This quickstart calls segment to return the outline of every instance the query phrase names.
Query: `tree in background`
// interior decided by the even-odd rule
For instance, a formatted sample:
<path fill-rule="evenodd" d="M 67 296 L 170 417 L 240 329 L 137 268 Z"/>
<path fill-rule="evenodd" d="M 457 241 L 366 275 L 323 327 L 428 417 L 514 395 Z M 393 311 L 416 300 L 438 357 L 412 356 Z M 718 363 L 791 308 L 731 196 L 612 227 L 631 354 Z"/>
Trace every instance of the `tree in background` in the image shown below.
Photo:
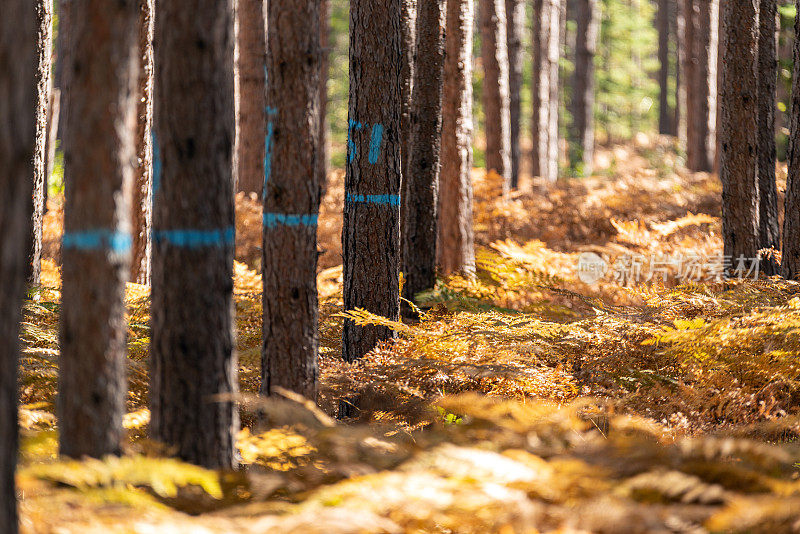
<path fill-rule="evenodd" d="M 769 249 L 780 250 L 780 231 L 779 226 L 776 175 L 776 156 L 775 117 L 777 97 L 778 64 L 776 55 L 778 34 L 777 17 L 777 0 L 759 0 L 758 83 L 757 95 L 758 101 L 758 156 L 757 173 L 759 185 L 759 249 Z M 761 265 L 763 271 L 769 275 L 778 274 L 779 268 L 775 257 L 769 256 Z"/>
<path fill-rule="evenodd" d="M 534 0 L 533 41 L 533 63 L 532 100 L 533 104 L 532 133 L 533 146 L 532 157 L 533 175 L 541 177 L 549 182 L 554 182 L 558 176 L 558 111 L 559 63 L 561 40 L 561 0 Z"/>
<path fill-rule="evenodd" d="M 64 138 L 65 186 L 64 230 L 62 245 L 62 288 L 58 404 L 60 450 L 62 454 L 77 458 L 84 456 L 100 457 L 120 453 L 123 435 L 122 421 L 126 388 L 125 372 L 127 327 L 125 320 L 124 291 L 129 275 L 131 255 L 131 199 L 134 174 L 137 66 L 137 23 L 139 19 L 138 1 L 130 0 L 109 3 L 104 0 L 73 0 L 70 5 L 72 19 L 68 68 L 70 88 Z"/>
<path fill-rule="evenodd" d="M 268 2 L 267 65 L 268 78 L 266 94 L 268 120 L 272 134 L 267 161 L 269 165 L 264 185 L 263 280 L 263 337 L 261 394 L 270 395 L 275 386 L 287 388 L 315 401 L 317 384 L 318 318 L 318 301 L 316 281 L 317 253 L 317 222 L 322 184 L 317 160 L 320 156 L 319 113 L 320 68 L 321 56 L 319 22 L 320 0 L 288 0 L 283 2 Z"/>
<path fill-rule="evenodd" d="M 658 0 L 657 17 L 656 23 L 658 31 L 658 48 L 659 70 L 658 76 L 659 86 L 659 133 L 666 135 L 676 135 L 675 127 L 673 123 L 675 116 L 674 111 L 670 109 L 669 98 L 670 54 L 670 36 L 671 0 Z"/>
<path fill-rule="evenodd" d="M 416 51 L 416 29 L 417 7 L 418 0 L 401 0 L 401 43 L 402 49 L 401 72 L 402 87 L 401 106 L 401 143 L 402 177 L 408 176 L 410 159 L 412 132 L 412 122 L 411 113 L 414 72 L 414 58 Z"/>
<path fill-rule="evenodd" d="M 231 468 L 235 466 L 234 441 L 238 426 L 238 412 L 230 396 L 238 392 L 237 361 L 233 351 L 232 286 L 235 229 L 233 193 L 235 119 L 233 69 L 234 17 L 232 0 L 157 1 L 155 14 L 156 72 L 154 121 L 159 161 L 155 162 L 154 236 L 153 241 L 151 375 L 150 397 L 152 417 L 151 436 L 173 448 L 181 459 L 210 468 Z"/>
<path fill-rule="evenodd" d="M 800 68 L 800 39 L 795 39 L 794 50 L 794 63 L 793 82 L 791 98 L 790 131 L 788 150 L 788 170 L 787 185 L 785 201 L 781 273 L 783 277 L 792 280 L 800 279 Z M 800 17 L 795 17 L 795 35 L 800 35 Z M 797 10 L 800 11 L 800 0 L 796 1 Z"/>
<path fill-rule="evenodd" d="M 17 460 L 18 397 L 17 376 L 19 353 L 19 330 L 22 300 L 24 294 L 31 221 L 34 168 L 33 164 L 37 119 L 37 5 L 29 0 L 7 0 L 3 5 L 13 16 L 0 17 L 0 192 L 0 264 L 0 374 L 0 531 L 7 534 L 16 534 L 18 529 L 16 495 L 14 476 Z"/>
<path fill-rule="evenodd" d="M 572 138 L 570 142 L 570 164 L 578 176 L 587 176 L 592 174 L 593 168 L 595 135 L 594 127 L 595 77 L 594 63 L 599 29 L 599 6 L 597 0 L 577 0 L 575 62 L 572 104 Z"/>
<path fill-rule="evenodd" d="M 319 144 L 318 171 L 323 196 L 327 186 L 327 178 L 330 166 L 330 128 L 327 120 L 328 100 L 328 84 L 330 65 L 330 33 L 331 29 L 330 18 L 330 0 L 320 0 L 319 12 L 320 44 L 321 51 L 319 85 Z"/>
<path fill-rule="evenodd" d="M 720 138 L 720 176 L 723 186 L 723 225 L 724 255 L 731 258 L 735 266 L 740 257 L 752 259 L 757 257 L 758 245 L 758 159 L 757 155 L 758 147 L 758 25 L 759 11 L 758 0 L 741 0 L 736 2 L 724 2 L 722 11 L 724 28 L 726 57 L 722 67 Z"/>
<path fill-rule="evenodd" d="M 28 279 L 31 284 L 36 285 L 40 284 L 42 251 L 43 221 L 45 210 L 47 183 L 47 155 L 48 121 L 53 84 L 51 75 L 52 67 L 53 13 L 53 5 L 52 0 L 36 0 L 38 34 L 37 43 L 38 60 L 37 79 L 37 96 L 36 141 L 34 159 L 33 206 L 31 226 L 32 230 L 30 257 L 30 267 Z"/>
<path fill-rule="evenodd" d="M 524 55 L 523 40 L 526 13 L 524 0 L 505 0 L 507 23 L 507 46 L 509 67 L 510 143 L 510 158 L 511 163 L 510 180 L 510 185 L 513 189 L 518 187 L 519 180 L 521 153 L 521 98 L 523 82 L 523 59 Z"/>
<path fill-rule="evenodd" d="M 403 296 L 410 301 L 420 292 L 434 287 L 436 279 L 436 259 L 440 158 L 442 131 L 442 106 L 446 11 L 445 0 L 427 0 L 419 5 L 416 24 L 417 51 L 415 57 L 412 108 L 412 138 L 409 171 L 403 182 L 403 193 L 406 197 L 402 227 L 404 287 Z"/>
<path fill-rule="evenodd" d="M 509 81 L 509 71 L 505 8 L 505 0 L 479 0 L 480 11 L 479 16 L 481 32 L 481 54 L 484 76 L 482 99 L 485 118 L 486 158 L 486 170 L 495 172 L 504 178 L 504 192 L 507 192 L 511 182 L 511 147 Z"/>
<path fill-rule="evenodd" d="M 133 242 L 130 280 L 139 284 L 150 285 L 151 271 L 152 192 L 153 187 L 152 162 L 153 74 L 153 33 L 154 29 L 153 10 L 153 0 L 139 0 L 138 49 L 139 65 L 137 103 L 136 146 L 137 162 L 134 180 L 131 216 L 133 233 Z"/>
<path fill-rule="evenodd" d="M 239 139 L 237 147 L 238 175 L 238 191 L 249 193 L 255 192 L 262 196 L 264 167 L 266 120 L 265 107 L 265 69 L 266 53 L 264 0 L 238 0 L 237 16 L 238 22 L 238 116 Z"/>
<path fill-rule="evenodd" d="M 399 261 L 401 154 L 401 104 L 403 92 L 401 69 L 403 62 L 402 0 L 352 0 L 350 4 L 350 71 L 349 126 L 343 230 L 343 297 L 345 310 L 363 309 L 393 320 L 399 317 Z M 346 361 L 352 361 L 365 355 L 380 341 L 395 336 L 390 329 L 380 326 L 358 326 L 351 320 L 345 320 L 343 334 L 343 356 Z"/>
<path fill-rule="evenodd" d="M 443 89 L 442 114 L 441 166 L 439 196 L 439 235 L 438 254 L 440 271 L 445 275 L 460 272 L 468 276 L 475 273 L 475 260 L 472 213 L 473 194 L 471 177 L 473 120 L 472 105 L 472 57 L 474 6 L 473 0 L 448 0 L 445 37 L 444 85 Z"/>

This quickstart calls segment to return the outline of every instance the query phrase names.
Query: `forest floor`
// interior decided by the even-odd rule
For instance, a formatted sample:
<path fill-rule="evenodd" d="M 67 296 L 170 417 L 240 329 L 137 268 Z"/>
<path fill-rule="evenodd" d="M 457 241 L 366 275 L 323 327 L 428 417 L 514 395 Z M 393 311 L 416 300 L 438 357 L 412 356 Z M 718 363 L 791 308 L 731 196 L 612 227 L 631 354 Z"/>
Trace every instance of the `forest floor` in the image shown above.
<path fill-rule="evenodd" d="M 148 290 L 129 284 L 129 445 L 123 459 L 66 461 L 56 459 L 57 425 L 53 414 L 58 360 L 58 333 L 60 207 L 54 198 L 47 219 L 43 288 L 30 294 L 23 326 L 22 410 L 23 443 L 19 476 L 23 533 L 144 533 L 571 532 L 792 532 L 800 528 L 800 411 L 800 284 L 742 273 L 742 280 L 721 280 L 720 183 L 714 175 L 685 173 L 671 144 L 641 138 L 638 143 L 598 150 L 596 177 L 548 185 L 528 180 L 506 200 L 501 198 L 499 177 L 474 171 L 477 278 L 451 277 L 420 298 L 421 318 L 417 324 L 394 323 L 364 313 L 352 318 L 389 325 L 399 334 L 355 365 L 339 359 L 341 328 L 341 245 L 342 171 L 333 171 L 320 216 L 320 410 L 296 397 L 267 401 L 256 399 L 260 362 L 260 208 L 254 199 L 238 197 L 235 293 L 244 428 L 237 439 L 244 469 L 235 473 L 214 473 L 166 459 L 164 449 L 147 440 Z M 357 405 L 357 417 L 344 422 L 333 419 L 341 402 Z M 779 170 L 779 190 L 785 182 L 785 168 Z"/>

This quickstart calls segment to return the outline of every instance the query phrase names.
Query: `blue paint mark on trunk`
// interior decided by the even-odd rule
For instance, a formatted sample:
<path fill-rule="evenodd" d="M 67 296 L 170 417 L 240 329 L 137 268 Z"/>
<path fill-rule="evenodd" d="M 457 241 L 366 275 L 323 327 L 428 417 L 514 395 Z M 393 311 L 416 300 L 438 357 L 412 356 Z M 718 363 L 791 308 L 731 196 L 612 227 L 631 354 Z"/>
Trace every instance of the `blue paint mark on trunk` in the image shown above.
<path fill-rule="evenodd" d="M 90 251 L 105 250 L 109 250 L 118 254 L 124 254 L 129 252 L 132 246 L 132 236 L 128 233 L 105 229 L 97 229 L 93 230 L 88 230 L 71 232 L 67 232 L 63 235 L 62 242 L 62 248 L 70 250 Z"/>
<path fill-rule="evenodd" d="M 266 190 L 271 174 L 272 152 L 272 148 L 274 133 L 274 125 L 272 120 L 270 119 L 267 124 L 267 133 L 265 141 L 264 177 L 264 184 L 263 197 L 266 198 Z"/>
<path fill-rule="evenodd" d="M 155 231 L 153 234 L 153 240 L 158 245 L 165 244 L 181 248 L 193 249 L 206 248 L 221 248 L 235 245 L 235 227 L 230 227 L 225 229 L 203 230 L 190 229 L 174 230 L 167 230 Z"/>
<path fill-rule="evenodd" d="M 360 194 L 348 193 L 346 198 L 348 202 L 357 203 L 378 204 L 394 206 L 400 206 L 400 196 L 391 194 L 379 195 L 362 195 Z"/>
<path fill-rule="evenodd" d="M 292 227 L 305 226 L 316 226 L 318 222 L 318 214 L 313 214 L 299 215 L 275 213 L 265 213 L 263 216 L 263 223 L 265 228 L 270 229 L 279 226 L 288 226 Z"/>
<path fill-rule="evenodd" d="M 375 124 L 372 129 L 368 159 L 369 163 L 373 165 L 377 163 L 380 155 L 381 148 L 384 129 L 383 125 L 379 124 Z"/>

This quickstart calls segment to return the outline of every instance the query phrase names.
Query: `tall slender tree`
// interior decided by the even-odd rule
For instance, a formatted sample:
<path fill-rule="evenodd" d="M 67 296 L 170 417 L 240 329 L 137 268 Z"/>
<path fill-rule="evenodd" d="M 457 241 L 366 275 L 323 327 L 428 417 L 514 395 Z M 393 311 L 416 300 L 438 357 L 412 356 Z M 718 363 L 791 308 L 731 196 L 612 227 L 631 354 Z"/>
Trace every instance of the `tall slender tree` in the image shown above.
<path fill-rule="evenodd" d="M 408 167 L 410 160 L 412 129 L 411 111 L 414 73 L 414 58 L 416 51 L 416 24 L 418 0 L 401 0 L 401 15 L 402 49 L 401 72 L 402 87 L 401 106 L 401 142 L 402 176 L 408 176 Z"/>
<path fill-rule="evenodd" d="M 109 3 L 104 0 L 73 0 L 69 6 L 72 21 L 68 70 L 70 87 L 64 139 L 65 183 L 64 235 L 62 245 L 62 300 L 58 406 L 61 454 L 74 457 L 90 456 L 99 457 L 120 452 L 123 434 L 122 422 L 125 398 L 126 333 L 124 291 L 129 274 L 131 255 L 131 198 L 134 172 L 137 68 L 137 23 L 139 19 L 138 1 L 130 0 Z"/>
<path fill-rule="evenodd" d="M 521 150 L 521 98 L 523 82 L 523 34 L 525 30 L 526 4 L 523 0 L 505 0 L 507 23 L 507 46 L 509 67 L 510 123 L 510 159 L 511 163 L 510 184 L 512 188 L 518 187 L 520 170 Z"/>
<path fill-rule="evenodd" d="M 757 172 L 759 184 L 759 248 L 780 250 L 780 231 L 779 226 L 776 175 L 776 151 L 775 128 L 778 66 L 777 57 L 777 0 L 760 0 L 759 5 L 758 79 L 758 165 Z M 770 256 L 762 264 L 762 270 L 769 275 L 778 274 L 778 265 L 774 257 Z"/>
<path fill-rule="evenodd" d="M 233 193 L 235 121 L 233 69 L 234 17 L 232 0 L 157 1 L 155 16 L 155 60 L 156 74 L 154 119 L 158 159 L 154 165 L 157 183 L 154 204 L 151 370 L 152 437 L 174 448 L 180 458 L 210 468 L 230 468 L 235 465 L 234 440 L 238 425 L 238 412 L 229 396 L 237 392 L 237 361 L 233 350 L 232 321 L 232 276 L 235 232 Z"/>
<path fill-rule="evenodd" d="M 720 147 L 720 176 L 723 186 L 723 224 L 724 254 L 735 262 L 741 257 L 756 258 L 758 249 L 758 182 L 757 178 L 758 160 L 757 156 L 758 94 L 757 65 L 759 0 L 741 0 L 737 2 L 723 2 L 723 20 L 727 55 L 722 71 Z"/>
<path fill-rule="evenodd" d="M 320 0 L 289 0 L 282 2 L 269 2 L 267 58 L 268 81 L 266 94 L 268 119 L 272 136 L 268 158 L 270 165 L 265 183 L 263 250 L 263 310 L 262 394 L 269 395 L 275 385 L 287 388 L 312 399 L 316 398 L 318 334 L 318 300 L 316 283 L 317 249 L 317 223 L 322 185 L 318 167 L 320 153 L 319 112 L 319 84 L 321 55 L 319 25 Z"/>
<path fill-rule="evenodd" d="M 25 285 L 27 255 L 31 234 L 30 227 L 34 171 L 33 162 L 37 116 L 37 56 L 36 52 L 37 26 L 36 4 L 28 0 L 8 0 L 3 7 L 15 16 L 0 17 L 0 192 L 0 268 L 0 378 L 0 531 L 7 534 L 16 534 L 18 530 L 16 495 L 14 477 L 17 460 L 17 407 L 18 399 L 17 374 L 19 355 L 19 336 L 20 312 Z"/>
<path fill-rule="evenodd" d="M 266 36 L 264 0 L 237 0 L 238 36 L 238 88 L 239 92 L 238 111 L 239 142 L 237 146 L 238 172 L 238 191 L 262 195 L 265 149 L 264 134 L 266 130 L 265 97 L 265 86 Z"/>
<path fill-rule="evenodd" d="M 511 149 L 509 75 L 505 6 L 505 0 L 479 0 L 480 12 L 479 16 L 481 32 L 481 57 L 484 70 L 483 102 L 485 121 L 486 153 L 485 157 L 487 171 L 493 171 L 504 178 L 504 192 L 508 192 L 511 182 Z"/>
<path fill-rule="evenodd" d="M 658 0 L 657 15 L 656 25 L 658 30 L 658 48 L 659 70 L 658 78 L 659 86 L 659 133 L 666 135 L 674 135 L 674 128 L 673 124 L 674 114 L 669 105 L 670 53 L 670 6 L 671 0 Z"/>
<path fill-rule="evenodd" d="M 330 0 L 321 0 L 319 10 L 319 18 L 321 57 L 319 69 L 320 70 L 319 83 L 319 144 L 318 171 L 320 177 L 323 196 L 327 186 L 327 178 L 330 166 L 329 153 L 329 126 L 327 118 L 328 102 L 328 82 L 330 66 Z"/>
<path fill-rule="evenodd" d="M 785 205 L 781 273 L 783 277 L 793 280 L 800 278 L 800 71 L 797 67 L 800 63 L 800 39 L 795 39 L 793 56 L 795 68 L 794 67 L 791 101 L 789 145 L 788 150 L 788 172 Z M 795 17 L 795 35 L 800 35 L 800 17 Z M 797 0 L 795 5 L 800 11 L 800 0 Z"/>
<path fill-rule="evenodd" d="M 575 65 L 572 104 L 572 138 L 570 144 L 571 165 L 578 174 L 585 176 L 590 175 L 593 170 L 594 146 L 594 123 L 595 77 L 594 62 L 599 31 L 599 6 L 597 0 L 577 0 L 576 23 Z"/>
<path fill-rule="evenodd" d="M 139 64 L 137 102 L 136 150 L 137 162 L 133 189 L 132 212 L 133 243 L 130 281 L 149 286 L 151 270 L 152 191 L 152 159 L 153 75 L 153 33 L 154 29 L 153 8 L 153 0 L 139 0 L 138 51 Z"/>
<path fill-rule="evenodd" d="M 717 71 L 719 14 L 719 0 L 685 0 L 686 5 L 685 20 L 686 71 L 687 97 L 687 167 L 695 171 L 713 171 L 716 149 Z"/>
<path fill-rule="evenodd" d="M 461 272 L 467 276 L 475 273 L 475 260 L 472 214 L 473 193 L 471 180 L 473 119 L 472 106 L 472 56 L 474 5 L 473 0 L 448 0 L 447 7 L 442 123 L 440 190 L 439 242 L 438 251 L 440 271 L 445 275 Z"/>
<path fill-rule="evenodd" d="M 48 181 L 46 176 L 48 123 L 49 108 L 52 89 L 52 80 L 51 76 L 52 66 L 53 8 L 52 0 L 36 0 L 38 34 L 37 45 L 38 56 L 37 91 L 36 145 L 34 159 L 34 185 L 33 198 L 32 233 L 30 257 L 29 281 L 37 286 L 40 282 L 42 245 L 43 221 L 45 209 L 46 190 Z"/>
<path fill-rule="evenodd" d="M 532 130 L 533 147 L 532 158 L 533 175 L 541 177 L 549 182 L 554 182 L 558 176 L 558 110 L 559 62 L 561 39 L 561 0 L 534 0 L 532 101 L 533 105 Z"/>
<path fill-rule="evenodd" d="M 350 71 L 349 128 L 343 232 L 344 266 L 344 309 L 349 310 L 361 308 L 391 319 L 399 317 L 399 232 L 401 164 L 401 121 L 403 42 L 401 18 L 402 14 L 402 0 L 350 0 Z M 343 356 L 346 361 L 352 361 L 365 355 L 380 341 L 394 337 L 390 329 L 380 326 L 359 326 L 347 319 L 343 333 Z"/>
<path fill-rule="evenodd" d="M 420 291 L 432 288 L 435 284 L 438 213 L 438 199 L 442 118 L 443 73 L 444 64 L 446 9 L 445 0 L 426 0 L 419 5 L 416 27 L 417 35 L 417 48 L 413 89 L 412 116 L 412 141 L 408 176 L 404 180 L 403 193 L 406 197 L 403 225 L 403 269 L 405 280 L 403 291 L 404 297 L 411 302 Z"/>

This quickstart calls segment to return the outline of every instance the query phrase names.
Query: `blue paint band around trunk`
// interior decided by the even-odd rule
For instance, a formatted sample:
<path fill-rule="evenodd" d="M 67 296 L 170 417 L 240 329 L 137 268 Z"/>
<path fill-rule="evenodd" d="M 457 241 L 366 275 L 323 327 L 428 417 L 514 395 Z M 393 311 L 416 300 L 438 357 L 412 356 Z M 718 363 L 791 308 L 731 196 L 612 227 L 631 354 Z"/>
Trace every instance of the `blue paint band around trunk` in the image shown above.
<path fill-rule="evenodd" d="M 63 249 L 86 251 L 109 250 L 115 253 L 122 254 L 129 252 L 132 246 L 132 236 L 128 233 L 104 229 L 67 232 L 63 235 L 62 242 Z"/>
<path fill-rule="evenodd" d="M 209 248 L 223 248 L 235 245 L 235 227 L 230 227 L 225 229 L 205 230 L 194 230 L 190 229 L 178 230 L 168 230 L 154 231 L 153 236 L 154 241 L 157 245 L 166 244 L 176 247 L 190 249 Z"/>
<path fill-rule="evenodd" d="M 400 195 L 365 195 L 348 193 L 346 198 L 348 202 L 357 203 L 378 204 L 394 206 L 400 206 Z"/>
<path fill-rule="evenodd" d="M 269 213 L 264 213 L 263 218 L 263 223 L 264 227 L 269 229 L 281 226 L 297 227 L 300 226 L 316 226 L 318 223 L 318 215 L 316 214 L 297 215 L 293 214 Z"/>

